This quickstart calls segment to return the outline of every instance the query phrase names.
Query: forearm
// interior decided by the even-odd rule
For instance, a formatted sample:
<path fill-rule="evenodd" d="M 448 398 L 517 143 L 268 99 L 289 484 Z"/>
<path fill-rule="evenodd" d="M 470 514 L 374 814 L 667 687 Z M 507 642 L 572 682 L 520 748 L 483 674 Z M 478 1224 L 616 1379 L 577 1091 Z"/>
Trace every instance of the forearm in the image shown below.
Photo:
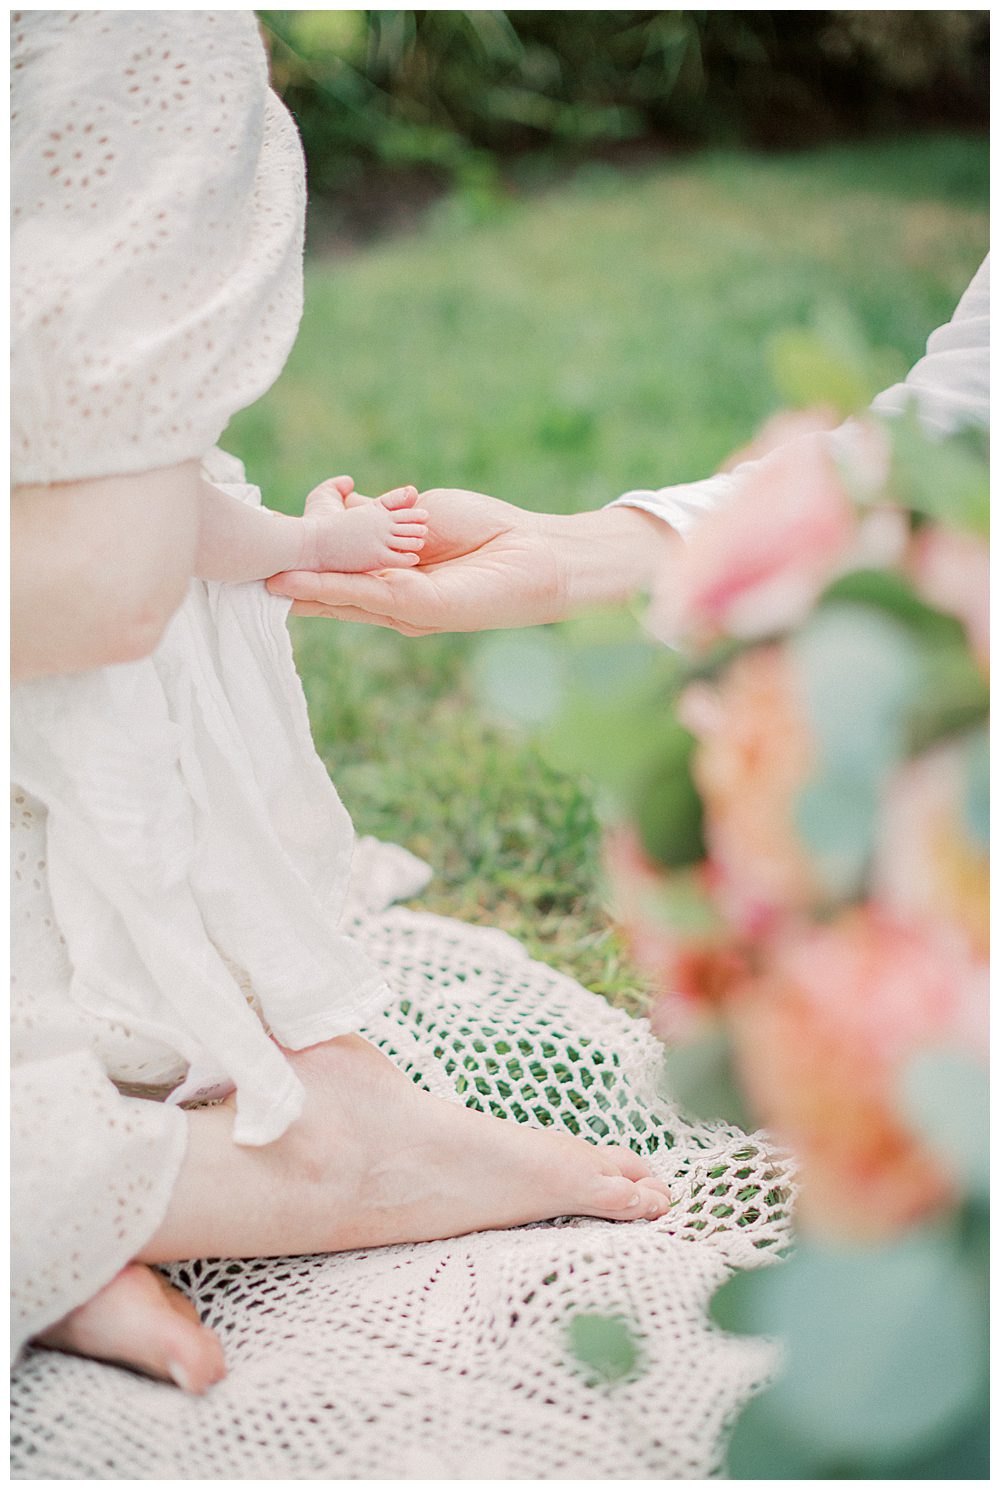
<path fill-rule="evenodd" d="M 235 582 L 263 579 L 285 570 L 312 567 L 313 557 L 311 550 L 313 535 L 308 519 L 292 517 L 263 507 L 249 505 L 203 480 L 200 487 L 198 544 L 194 572 L 200 579 Z"/>
<path fill-rule="evenodd" d="M 616 506 L 567 516 L 542 514 L 538 520 L 555 557 L 557 574 L 552 620 L 566 618 L 592 607 L 624 602 L 662 580 L 679 558 L 683 541 L 667 522 L 635 507 Z"/>

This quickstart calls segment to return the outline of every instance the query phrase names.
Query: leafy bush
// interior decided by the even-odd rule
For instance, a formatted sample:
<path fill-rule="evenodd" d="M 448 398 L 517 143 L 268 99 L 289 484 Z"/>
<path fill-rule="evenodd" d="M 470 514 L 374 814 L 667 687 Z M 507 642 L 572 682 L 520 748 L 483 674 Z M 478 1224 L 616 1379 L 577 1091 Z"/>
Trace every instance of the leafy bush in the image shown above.
<path fill-rule="evenodd" d="M 275 83 L 296 115 L 307 147 L 313 192 L 344 194 L 370 188 L 373 166 L 390 173 L 421 171 L 474 192 L 490 189 L 500 158 L 542 152 L 566 158 L 631 142 L 801 144 L 845 134 L 930 122 L 986 125 L 988 19 L 985 12 L 717 11 L 395 11 L 260 11 L 271 45 Z"/>

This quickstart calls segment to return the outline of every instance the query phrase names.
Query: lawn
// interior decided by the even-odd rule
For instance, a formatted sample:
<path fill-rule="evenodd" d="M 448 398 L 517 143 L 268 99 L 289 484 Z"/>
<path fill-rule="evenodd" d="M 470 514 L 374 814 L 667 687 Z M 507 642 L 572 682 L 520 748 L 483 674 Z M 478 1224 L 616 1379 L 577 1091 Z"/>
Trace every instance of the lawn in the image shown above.
<path fill-rule="evenodd" d="M 830 308 L 849 308 L 868 337 L 903 369 L 921 353 L 927 333 L 948 315 L 987 248 L 987 148 L 984 140 L 931 136 L 784 156 L 702 153 L 627 174 L 596 166 L 544 194 L 471 206 L 458 199 L 436 207 L 420 231 L 339 260 L 309 259 L 303 329 L 284 374 L 266 398 L 232 422 L 226 437 L 271 505 L 297 512 L 307 489 L 328 474 L 349 471 L 367 493 L 405 482 L 472 486 L 534 509 L 573 511 L 600 505 L 632 485 L 656 486 L 706 475 L 778 404 L 766 370 L 768 337 Z M 420 903 L 430 910 L 507 927 L 540 955 L 619 1002 L 640 1007 L 643 992 L 602 907 L 596 818 L 589 784 L 554 771 L 528 736 L 488 717 L 471 683 L 478 638 L 404 639 L 368 628 L 299 621 L 293 631 L 319 749 L 359 829 L 403 843 L 432 862 L 437 875 Z"/>

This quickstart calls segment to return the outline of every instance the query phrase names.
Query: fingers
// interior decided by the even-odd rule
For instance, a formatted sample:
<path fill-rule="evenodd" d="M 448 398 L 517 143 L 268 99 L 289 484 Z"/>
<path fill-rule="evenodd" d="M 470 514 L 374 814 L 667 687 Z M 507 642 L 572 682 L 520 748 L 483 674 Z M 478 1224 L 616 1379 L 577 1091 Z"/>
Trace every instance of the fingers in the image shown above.
<path fill-rule="evenodd" d="M 269 578 L 266 584 L 272 593 L 305 602 L 317 602 L 322 605 L 356 605 L 364 609 L 379 613 L 384 612 L 389 598 L 384 585 L 371 573 L 344 574 L 333 572 L 299 571 L 287 571 Z"/>
<path fill-rule="evenodd" d="M 418 565 L 420 561 L 419 554 L 409 549 L 390 546 L 390 550 L 379 567 L 389 567 L 393 568 L 412 567 Z M 423 546 L 423 540 L 418 540 L 417 544 L 418 548 Z M 403 540 L 393 540 L 393 544 L 405 542 Z M 411 540 L 406 540 L 406 542 L 414 542 Z"/>
<path fill-rule="evenodd" d="M 389 549 L 397 553 L 417 553 L 424 547 L 425 535 L 414 536 L 394 535 L 387 540 Z"/>
<path fill-rule="evenodd" d="M 398 510 L 413 507 L 418 498 L 418 493 L 416 488 L 412 486 L 405 486 L 390 491 L 381 495 L 377 500 L 385 507 L 390 510 Z"/>
<path fill-rule="evenodd" d="M 328 606 L 313 602 L 296 602 L 292 605 L 292 615 L 304 617 L 317 617 L 368 625 L 373 625 L 392 630 L 405 637 L 419 637 L 437 633 L 441 628 L 411 626 L 386 615 L 382 615 L 348 606 Z"/>

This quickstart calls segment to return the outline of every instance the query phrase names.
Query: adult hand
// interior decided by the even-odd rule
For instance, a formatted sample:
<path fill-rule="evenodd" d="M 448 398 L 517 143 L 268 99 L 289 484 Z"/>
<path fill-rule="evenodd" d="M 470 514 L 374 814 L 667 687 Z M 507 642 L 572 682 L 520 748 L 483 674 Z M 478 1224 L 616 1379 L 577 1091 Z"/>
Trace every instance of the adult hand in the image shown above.
<path fill-rule="evenodd" d="M 274 576 L 268 583 L 272 592 L 294 598 L 294 613 L 383 625 L 407 635 L 526 626 L 558 620 L 589 605 L 621 601 L 643 587 L 671 556 L 678 541 L 669 526 L 639 510 L 620 507 L 568 516 L 532 513 L 478 492 L 440 488 L 421 493 L 420 503 L 429 513 L 429 534 L 418 568 L 355 575 L 297 572 Z"/>

